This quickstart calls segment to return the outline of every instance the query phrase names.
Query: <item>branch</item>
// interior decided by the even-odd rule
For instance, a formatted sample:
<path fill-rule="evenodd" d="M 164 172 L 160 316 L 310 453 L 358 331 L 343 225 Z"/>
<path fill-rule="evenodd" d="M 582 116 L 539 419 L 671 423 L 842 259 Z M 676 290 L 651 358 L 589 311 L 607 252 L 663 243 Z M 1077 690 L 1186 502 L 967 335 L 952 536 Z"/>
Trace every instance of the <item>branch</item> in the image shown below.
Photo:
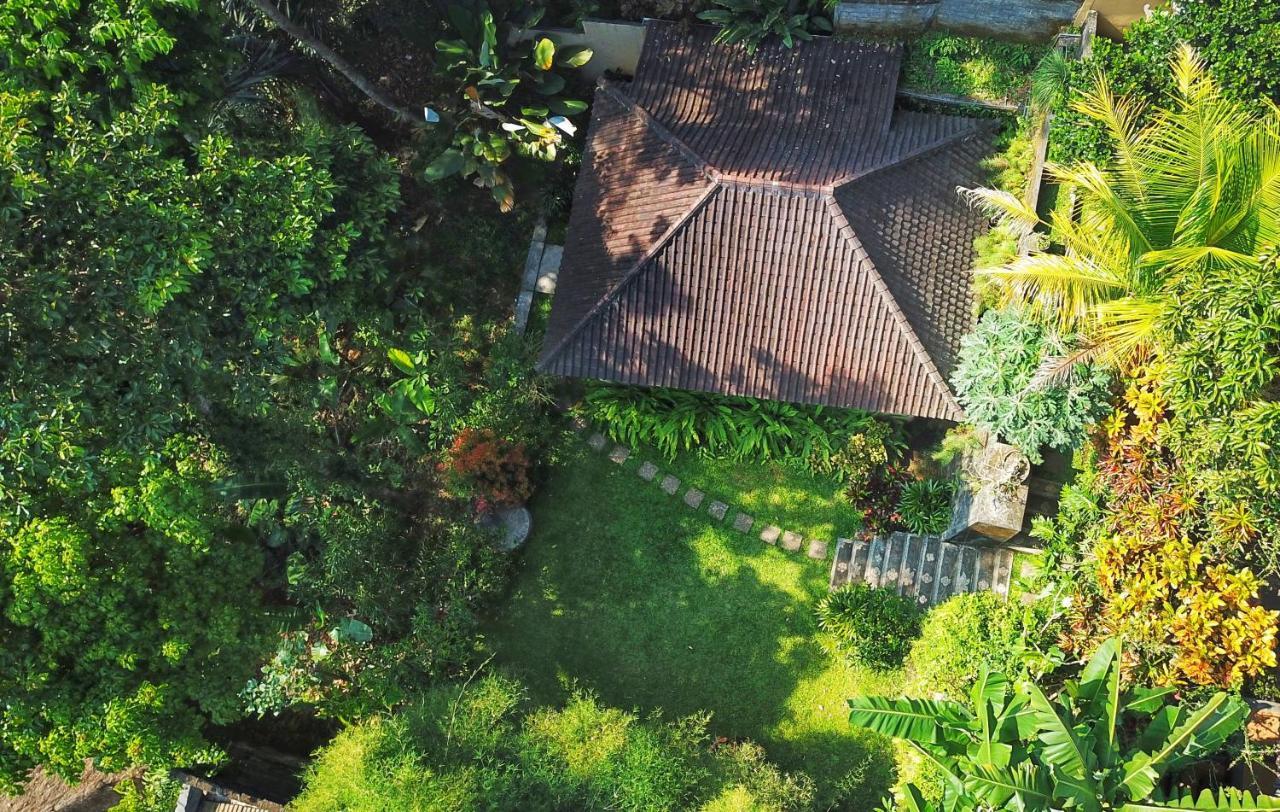
<path fill-rule="evenodd" d="M 370 99 L 393 114 L 396 119 L 413 126 L 424 126 L 423 117 L 401 107 L 363 74 L 314 35 L 290 19 L 270 0 L 247 0 L 257 9 L 283 31 L 310 50 L 349 80 L 359 90 Z"/>

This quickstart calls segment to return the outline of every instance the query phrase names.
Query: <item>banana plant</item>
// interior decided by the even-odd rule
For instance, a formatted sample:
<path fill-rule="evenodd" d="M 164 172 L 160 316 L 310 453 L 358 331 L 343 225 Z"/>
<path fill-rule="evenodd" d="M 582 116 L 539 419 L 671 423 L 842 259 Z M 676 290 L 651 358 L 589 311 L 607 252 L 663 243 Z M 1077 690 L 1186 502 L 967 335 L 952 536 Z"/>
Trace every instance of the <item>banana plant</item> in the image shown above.
<path fill-rule="evenodd" d="M 1102 645 L 1085 666 L 1078 680 L 1070 681 L 1052 698 L 1032 681 L 1013 682 L 998 672 L 984 672 L 973 688 L 969 703 L 862 696 L 849 700 L 851 724 L 908 742 L 941 772 L 945 787 L 940 805 L 927 801 L 918 788 L 908 785 L 898 807 L 912 812 L 986 812 L 992 810 L 1047 812 L 1059 810 L 1139 812 L 1173 809 L 1216 810 L 1280 810 L 1280 798 L 1258 797 L 1236 790 L 1160 793 L 1161 779 L 1219 751 L 1247 717 L 1247 705 L 1236 696 L 1219 692 L 1195 708 L 1170 703 L 1173 688 L 1122 687 L 1120 641 L 1113 638 Z"/>
<path fill-rule="evenodd" d="M 543 13 L 539 9 L 520 25 L 497 22 L 489 9 L 481 6 L 478 14 L 457 5 L 449 8 L 449 22 L 458 38 L 437 40 L 436 47 L 442 57 L 440 68 L 457 82 L 459 105 L 452 144 L 425 170 L 428 180 L 437 180 L 459 173 L 490 191 L 502 210 L 509 211 L 515 203 L 511 179 L 500 167 L 513 153 L 544 161 L 554 161 L 566 136 L 576 130 L 569 118 L 587 110 L 587 102 L 562 96 L 567 81 L 559 70 L 581 68 L 593 57 L 591 49 L 583 47 L 558 48 L 549 37 L 528 37 L 525 32 L 539 21 Z"/>

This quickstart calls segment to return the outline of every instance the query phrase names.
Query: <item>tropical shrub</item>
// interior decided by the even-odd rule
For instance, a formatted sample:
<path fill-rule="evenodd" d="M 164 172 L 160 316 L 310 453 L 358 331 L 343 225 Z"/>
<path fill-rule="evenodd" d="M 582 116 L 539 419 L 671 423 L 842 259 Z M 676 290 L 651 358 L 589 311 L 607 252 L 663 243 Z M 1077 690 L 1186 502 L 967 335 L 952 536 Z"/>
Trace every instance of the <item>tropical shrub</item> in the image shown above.
<path fill-rule="evenodd" d="M 851 661 L 875 668 L 888 669 L 900 666 L 913 640 L 918 636 L 920 627 L 920 611 L 912 600 L 887 589 L 874 588 L 864 583 L 854 583 L 829 593 L 820 600 L 816 608 L 819 627 L 834 638 L 836 651 Z"/>
<path fill-rule="evenodd" d="M 436 49 L 441 55 L 441 70 L 457 82 L 457 102 L 452 146 L 435 159 L 426 170 L 427 180 L 439 180 L 455 174 L 475 178 L 476 184 L 488 188 L 504 213 L 514 207 L 514 190 L 510 176 L 501 167 L 512 154 L 552 162 L 574 127 L 566 124 L 567 118 L 585 112 L 587 102 L 561 96 L 567 81 L 557 70 L 577 69 L 589 61 L 593 52 L 585 47 L 558 49 L 549 38 L 530 39 L 522 35 L 540 21 L 543 10 L 535 10 L 530 18 L 518 24 L 514 20 L 498 21 L 485 5 L 475 13 L 462 5 L 451 6 L 448 19 L 457 38 L 436 41 Z"/>
<path fill-rule="evenodd" d="M 1006 302 L 1025 306 L 1031 316 L 1055 325 L 1064 334 L 1079 333 L 1085 349 L 1095 360 L 1123 368 L 1158 350 L 1159 326 L 1181 306 L 1176 292 L 1181 279 L 1201 278 L 1215 268 L 1254 272 L 1265 264 L 1260 255 L 1280 238 L 1280 174 L 1274 170 L 1280 143 L 1280 110 L 1273 105 L 1260 112 L 1224 96 L 1192 50 L 1182 47 L 1172 68 L 1176 89 L 1173 99 L 1150 114 L 1150 124 L 1140 126 L 1132 103 L 1115 97 L 1109 76 L 1099 75 L 1092 90 L 1075 98 L 1075 109 L 1104 126 L 1114 141 L 1114 159 L 1104 167 L 1091 163 L 1054 167 L 1054 174 L 1077 193 L 1077 206 L 1053 212 L 1049 222 L 1053 241 L 1070 250 L 1037 250 L 1002 267 L 977 270 L 1004 287 Z M 1046 223 L 1017 196 L 993 190 L 970 190 L 970 198 L 1025 234 Z M 1221 194 L 1205 195 L 1205 188 L 1222 188 Z"/>
<path fill-rule="evenodd" d="M 915 479 L 906 467 L 895 463 L 891 463 L 875 471 L 865 484 L 855 484 L 846 490 L 845 497 L 853 507 L 861 512 L 862 526 L 860 533 L 864 536 L 880 535 L 902 527 L 902 518 L 898 510 L 903 488 Z"/>
<path fill-rule="evenodd" d="M 870 414 L 859 410 L 797 405 L 774 401 L 665 389 L 599 385 L 588 390 L 585 400 L 588 416 L 603 424 L 610 437 L 627 445 L 651 444 L 670 459 L 683 451 L 697 450 L 709 456 L 742 460 L 786 462 L 819 474 L 858 479 L 880 456 L 901 449 L 901 441 L 894 429 Z M 865 434 L 863 441 L 852 439 Z"/>
<path fill-rule="evenodd" d="M 123 780 L 114 787 L 116 792 L 120 797 L 120 801 L 111 808 L 117 812 L 172 812 L 176 806 L 182 789 L 182 783 L 163 770 L 149 770 L 142 777 L 135 779 L 131 778 Z"/>
<path fill-rule="evenodd" d="M 290 806 L 303 812 L 353 812 L 406 808 L 430 810 L 479 809 L 767 809 L 786 810 L 807 808 L 813 799 L 812 783 L 804 776 L 785 774 L 764 760 L 762 751 L 752 743 L 711 745 L 704 716 L 668 722 L 601 706 L 594 696 L 576 690 L 563 708 L 537 708 L 526 712 L 524 687 L 505 677 L 485 675 L 464 684 L 436 685 L 395 715 L 376 716 L 349 727 L 320 752 L 306 774 L 303 793 Z"/>
<path fill-rule="evenodd" d="M 1065 381 L 1042 384 L 1038 375 L 1047 361 L 1070 356 L 1076 346 L 1071 336 L 1064 337 L 1032 320 L 1025 312 L 1015 309 L 987 311 L 974 332 L 962 339 L 957 365 L 950 379 L 971 422 L 1021 449 L 1033 463 L 1041 461 L 1041 448 L 1046 446 L 1067 452 L 1083 443 L 1089 425 L 1109 412 L 1110 374 L 1098 365 L 1085 363 L 1069 366 Z"/>
<path fill-rule="evenodd" d="M 1244 538 L 1222 530 L 1222 516 L 1206 515 L 1204 501 L 1165 443 L 1169 430 L 1166 407 L 1158 393 L 1157 374 L 1149 371 L 1131 383 L 1122 404 L 1107 422 L 1106 446 L 1098 458 L 1094 489 L 1105 498 L 1106 513 L 1100 534 L 1092 540 L 1092 563 L 1097 588 L 1081 593 L 1070 643 L 1076 650 L 1087 650 L 1101 638 L 1123 633 L 1142 655 L 1137 663 L 1141 678 L 1160 684 L 1190 684 L 1234 687 L 1274 666 L 1278 614 L 1257 605 L 1258 578 L 1246 567 L 1236 567 Z"/>
<path fill-rule="evenodd" d="M 923 620 L 919 636 L 911 645 L 905 661 L 907 695 L 928 698 L 940 695 L 955 700 L 962 698 L 984 668 L 1008 668 L 1023 650 L 1034 647 L 1040 634 L 1034 625 L 1040 610 L 1032 610 L 1031 620 L 1027 616 L 1027 610 L 1011 605 L 990 592 L 960 594 L 930 610 Z"/>
<path fill-rule="evenodd" d="M 1176 789 L 1166 793 L 1161 782 L 1216 754 L 1243 725 L 1249 708 L 1240 698 L 1220 691 L 1196 706 L 1169 704 L 1174 692 L 1168 688 L 1124 687 L 1121 678 L 1122 645 L 1114 638 L 1102 644 L 1078 676 L 1052 697 L 1031 681 L 1012 682 L 1002 673 L 983 670 L 966 702 L 862 696 L 850 698 L 850 724 L 907 741 L 942 771 L 945 789 L 940 803 L 929 802 L 918 788 L 908 785 L 898 808 L 920 812 L 966 812 L 985 809 L 1204 809 L 1280 809 L 1280 801 L 1255 797 L 1234 789 L 1206 790 L 1197 795 Z"/>
<path fill-rule="evenodd" d="M 523 444 L 510 442 L 497 436 L 492 430 L 466 428 L 459 434 L 450 448 L 445 468 L 453 480 L 483 503 L 480 507 L 482 511 L 489 505 L 506 506 L 524 503 L 532 493 L 532 486 L 529 478 L 531 465 L 526 455 Z"/>
<path fill-rule="evenodd" d="M 994 39 L 972 38 L 940 33 L 929 33 L 906 42 L 902 68 L 904 86 L 921 91 L 965 96 L 987 101 L 1016 101 L 1026 94 L 1028 75 L 1044 51 L 1044 47 L 1012 43 Z"/>
<path fill-rule="evenodd" d="M 830 19 L 821 13 L 823 4 L 814 0 L 806 0 L 803 11 L 793 11 L 789 0 L 711 0 L 718 7 L 700 12 L 697 18 L 722 26 L 713 40 L 717 43 L 740 46 L 754 54 L 767 37 L 778 36 L 786 48 L 792 48 L 797 41 L 809 41 L 815 33 L 829 33 L 833 30 Z"/>
<path fill-rule="evenodd" d="M 1087 90 L 1096 71 L 1102 71 L 1112 78 L 1115 94 L 1132 99 L 1134 115 L 1143 120 L 1147 110 L 1161 107 L 1176 90 L 1166 66 L 1180 42 L 1189 44 L 1204 56 L 1212 76 L 1230 99 L 1258 107 L 1267 99 L 1280 102 L 1280 51 L 1276 44 L 1280 28 L 1280 4 L 1274 0 L 1216 0 L 1212 2 L 1185 3 L 1157 8 L 1148 18 L 1136 22 L 1127 29 L 1121 44 L 1096 37 L 1091 59 L 1070 65 L 1068 84 L 1069 92 L 1056 110 L 1050 140 L 1052 160 L 1063 162 L 1081 160 L 1106 161 L 1112 142 L 1105 127 L 1070 108 L 1070 96 Z"/>
<path fill-rule="evenodd" d="M 908 482 L 903 486 L 897 510 L 901 523 L 914 534 L 938 534 L 943 532 L 951 522 L 951 502 L 954 486 L 950 481 L 937 479 L 927 479 Z"/>

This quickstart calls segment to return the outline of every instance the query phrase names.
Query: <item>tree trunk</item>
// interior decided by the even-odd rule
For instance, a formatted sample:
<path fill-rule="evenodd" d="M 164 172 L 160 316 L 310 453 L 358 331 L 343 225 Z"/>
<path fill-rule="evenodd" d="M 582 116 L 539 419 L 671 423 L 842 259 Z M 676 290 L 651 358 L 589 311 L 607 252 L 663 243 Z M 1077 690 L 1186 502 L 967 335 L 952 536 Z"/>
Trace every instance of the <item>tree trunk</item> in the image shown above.
<path fill-rule="evenodd" d="M 965 36 L 980 36 L 1036 42 L 1046 42 L 1063 27 L 1070 25 L 1080 4 L 1077 0 L 934 0 L 930 2 L 868 2 L 853 0 L 837 4 L 834 21 L 837 31 L 848 33 L 861 33 L 901 37 L 918 35 L 929 30 L 938 29 Z"/>
<path fill-rule="evenodd" d="M 413 126 L 423 126 L 426 119 L 400 106 L 361 72 L 304 28 L 288 18 L 271 0 L 248 0 L 251 4 L 283 31 L 310 50 L 346 78 L 367 97 L 391 113 L 398 120 Z"/>

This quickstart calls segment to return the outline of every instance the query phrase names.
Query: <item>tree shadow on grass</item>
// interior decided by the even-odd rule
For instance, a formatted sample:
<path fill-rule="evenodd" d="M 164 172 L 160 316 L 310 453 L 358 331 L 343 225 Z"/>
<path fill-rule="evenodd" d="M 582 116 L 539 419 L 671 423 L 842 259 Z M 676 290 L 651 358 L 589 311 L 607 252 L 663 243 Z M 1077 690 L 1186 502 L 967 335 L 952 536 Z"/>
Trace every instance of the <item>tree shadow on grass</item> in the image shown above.
<path fill-rule="evenodd" d="M 865 761 L 882 767 L 883 742 L 845 731 L 843 701 L 854 689 L 816 640 L 812 606 L 826 584 L 821 567 L 797 554 L 784 553 L 709 520 L 656 487 L 596 456 L 570 454 L 567 466 L 556 473 L 533 507 L 536 528 L 508 602 L 497 609 L 487 631 L 499 663 L 526 681 L 538 702 L 560 702 L 569 683 L 594 690 L 604 703 L 645 713 L 660 709 L 669 718 L 708 710 L 714 735 L 758 740 L 784 768 L 808 771 L 822 786 L 828 799 L 836 781 Z M 868 772 L 875 793 L 885 788 L 882 773 Z"/>

